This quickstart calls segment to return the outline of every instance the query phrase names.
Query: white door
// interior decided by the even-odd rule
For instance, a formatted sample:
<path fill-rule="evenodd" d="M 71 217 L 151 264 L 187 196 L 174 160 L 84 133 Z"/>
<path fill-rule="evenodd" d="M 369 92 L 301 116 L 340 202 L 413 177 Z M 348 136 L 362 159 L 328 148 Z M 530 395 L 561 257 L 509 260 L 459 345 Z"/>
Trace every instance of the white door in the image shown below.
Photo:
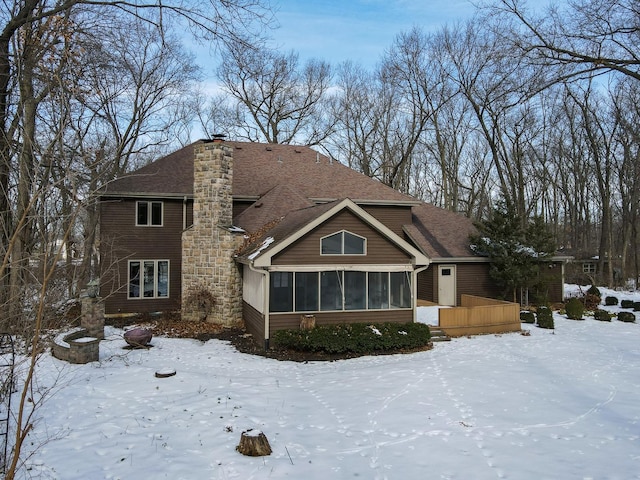
<path fill-rule="evenodd" d="M 456 306 L 456 269 L 455 265 L 438 265 L 438 304 L 443 305 L 452 306 Z"/>

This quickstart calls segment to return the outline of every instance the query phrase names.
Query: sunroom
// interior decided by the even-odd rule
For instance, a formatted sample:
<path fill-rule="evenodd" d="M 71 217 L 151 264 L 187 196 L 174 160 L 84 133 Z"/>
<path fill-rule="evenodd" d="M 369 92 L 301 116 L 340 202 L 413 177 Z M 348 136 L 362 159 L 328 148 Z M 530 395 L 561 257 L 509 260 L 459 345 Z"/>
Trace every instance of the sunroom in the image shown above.
<path fill-rule="evenodd" d="M 427 267 L 429 260 L 419 251 L 351 201 L 345 200 L 326 213 L 280 241 L 267 237 L 262 247 L 245 259 L 243 267 L 243 315 L 247 329 L 251 334 L 263 336 L 266 347 L 272 331 L 285 328 L 299 328 L 302 317 L 314 316 L 317 324 L 372 322 L 410 322 L 415 320 L 417 273 Z"/>

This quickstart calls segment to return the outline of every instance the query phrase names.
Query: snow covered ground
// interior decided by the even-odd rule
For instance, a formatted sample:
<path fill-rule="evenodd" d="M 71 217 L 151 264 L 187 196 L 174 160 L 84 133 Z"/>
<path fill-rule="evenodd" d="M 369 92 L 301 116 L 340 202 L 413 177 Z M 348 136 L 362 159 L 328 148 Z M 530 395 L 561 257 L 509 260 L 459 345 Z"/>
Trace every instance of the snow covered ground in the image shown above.
<path fill-rule="evenodd" d="M 123 350 L 122 330 L 107 328 L 107 340 L 101 343 L 100 362 L 75 367 L 45 355 L 39 367 L 38 385 L 44 389 L 56 381 L 56 390 L 40 410 L 40 418 L 30 439 L 36 445 L 46 440 L 29 461 L 28 478 L 81 480 L 106 479 L 364 479 L 640 479 L 640 325 L 620 322 L 572 321 L 555 314 L 555 332 L 523 324 L 530 333 L 480 336 L 436 344 L 433 350 L 409 355 L 374 356 L 335 362 L 293 363 L 240 354 L 225 342 L 154 338 L 151 350 Z M 236 452 L 242 430 L 259 429 L 267 436 L 274 452 L 269 457 L 249 458 Z M 176 369 L 177 375 L 167 378 L 155 378 L 155 372 Z M 433 310 L 422 310 L 420 315 L 428 322 Z M 640 295 L 628 293 L 617 297 L 640 299 Z"/>

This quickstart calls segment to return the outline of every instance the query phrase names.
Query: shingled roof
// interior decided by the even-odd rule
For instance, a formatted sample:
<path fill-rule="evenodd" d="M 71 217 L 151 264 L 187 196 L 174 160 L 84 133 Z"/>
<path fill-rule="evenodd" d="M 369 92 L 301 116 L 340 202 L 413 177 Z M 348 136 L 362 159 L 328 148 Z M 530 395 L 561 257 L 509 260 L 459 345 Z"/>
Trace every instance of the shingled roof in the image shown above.
<path fill-rule="evenodd" d="M 327 201 L 348 197 L 359 203 L 418 204 L 416 200 L 358 172 L 308 147 L 301 146 L 242 142 L 224 142 L 232 148 L 234 161 L 232 194 L 236 198 L 257 199 L 278 185 L 287 184 L 294 190 L 302 193 L 307 199 Z M 191 196 L 193 192 L 193 148 L 199 141 L 161 158 L 146 166 L 115 180 L 104 187 L 103 194 L 134 195 Z"/>
<path fill-rule="evenodd" d="M 349 197 L 357 204 L 386 204 L 411 206 L 413 223 L 404 227 L 405 232 L 417 247 L 432 259 L 478 257 L 469 248 L 468 235 L 475 230 L 472 221 L 464 216 L 430 205 L 403 194 L 332 159 L 308 147 L 300 146 L 227 141 L 225 144 L 233 148 L 233 181 L 232 190 L 234 199 L 256 201 L 234 219 L 234 223 L 251 233 L 261 230 L 267 233 L 263 227 L 269 224 L 269 235 L 282 238 L 330 207 L 328 203 Z M 180 149 L 114 181 L 103 187 L 102 194 L 108 196 L 189 197 L 193 195 L 193 170 L 194 148 L 202 140 Z M 246 254 L 261 239 L 253 238 L 242 251 Z"/>
<path fill-rule="evenodd" d="M 406 233 L 422 251 L 432 259 L 443 258 L 451 258 L 478 257 L 470 248 L 469 235 L 476 231 L 471 219 L 459 214 L 425 203 L 412 207 L 412 224 L 404 227 Z"/>

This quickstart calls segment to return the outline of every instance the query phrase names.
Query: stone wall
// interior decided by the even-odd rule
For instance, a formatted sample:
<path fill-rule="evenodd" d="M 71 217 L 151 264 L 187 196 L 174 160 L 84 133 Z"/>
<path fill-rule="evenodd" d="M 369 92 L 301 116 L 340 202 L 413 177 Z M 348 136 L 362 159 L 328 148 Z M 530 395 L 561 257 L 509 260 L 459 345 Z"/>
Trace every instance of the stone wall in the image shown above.
<path fill-rule="evenodd" d="M 104 303 L 101 298 L 85 296 L 81 298 L 81 327 L 87 331 L 87 335 L 99 339 L 104 339 L 104 328 L 105 308 Z"/>
<path fill-rule="evenodd" d="M 234 260 L 234 252 L 243 240 L 242 234 L 232 233 L 229 229 L 232 225 L 233 199 L 232 200 L 233 149 L 218 140 L 197 145 L 194 150 L 194 193 L 193 226 L 182 234 L 182 319 L 192 321 L 205 321 L 227 325 L 234 325 L 242 321 L 242 296 L 240 271 Z"/>

